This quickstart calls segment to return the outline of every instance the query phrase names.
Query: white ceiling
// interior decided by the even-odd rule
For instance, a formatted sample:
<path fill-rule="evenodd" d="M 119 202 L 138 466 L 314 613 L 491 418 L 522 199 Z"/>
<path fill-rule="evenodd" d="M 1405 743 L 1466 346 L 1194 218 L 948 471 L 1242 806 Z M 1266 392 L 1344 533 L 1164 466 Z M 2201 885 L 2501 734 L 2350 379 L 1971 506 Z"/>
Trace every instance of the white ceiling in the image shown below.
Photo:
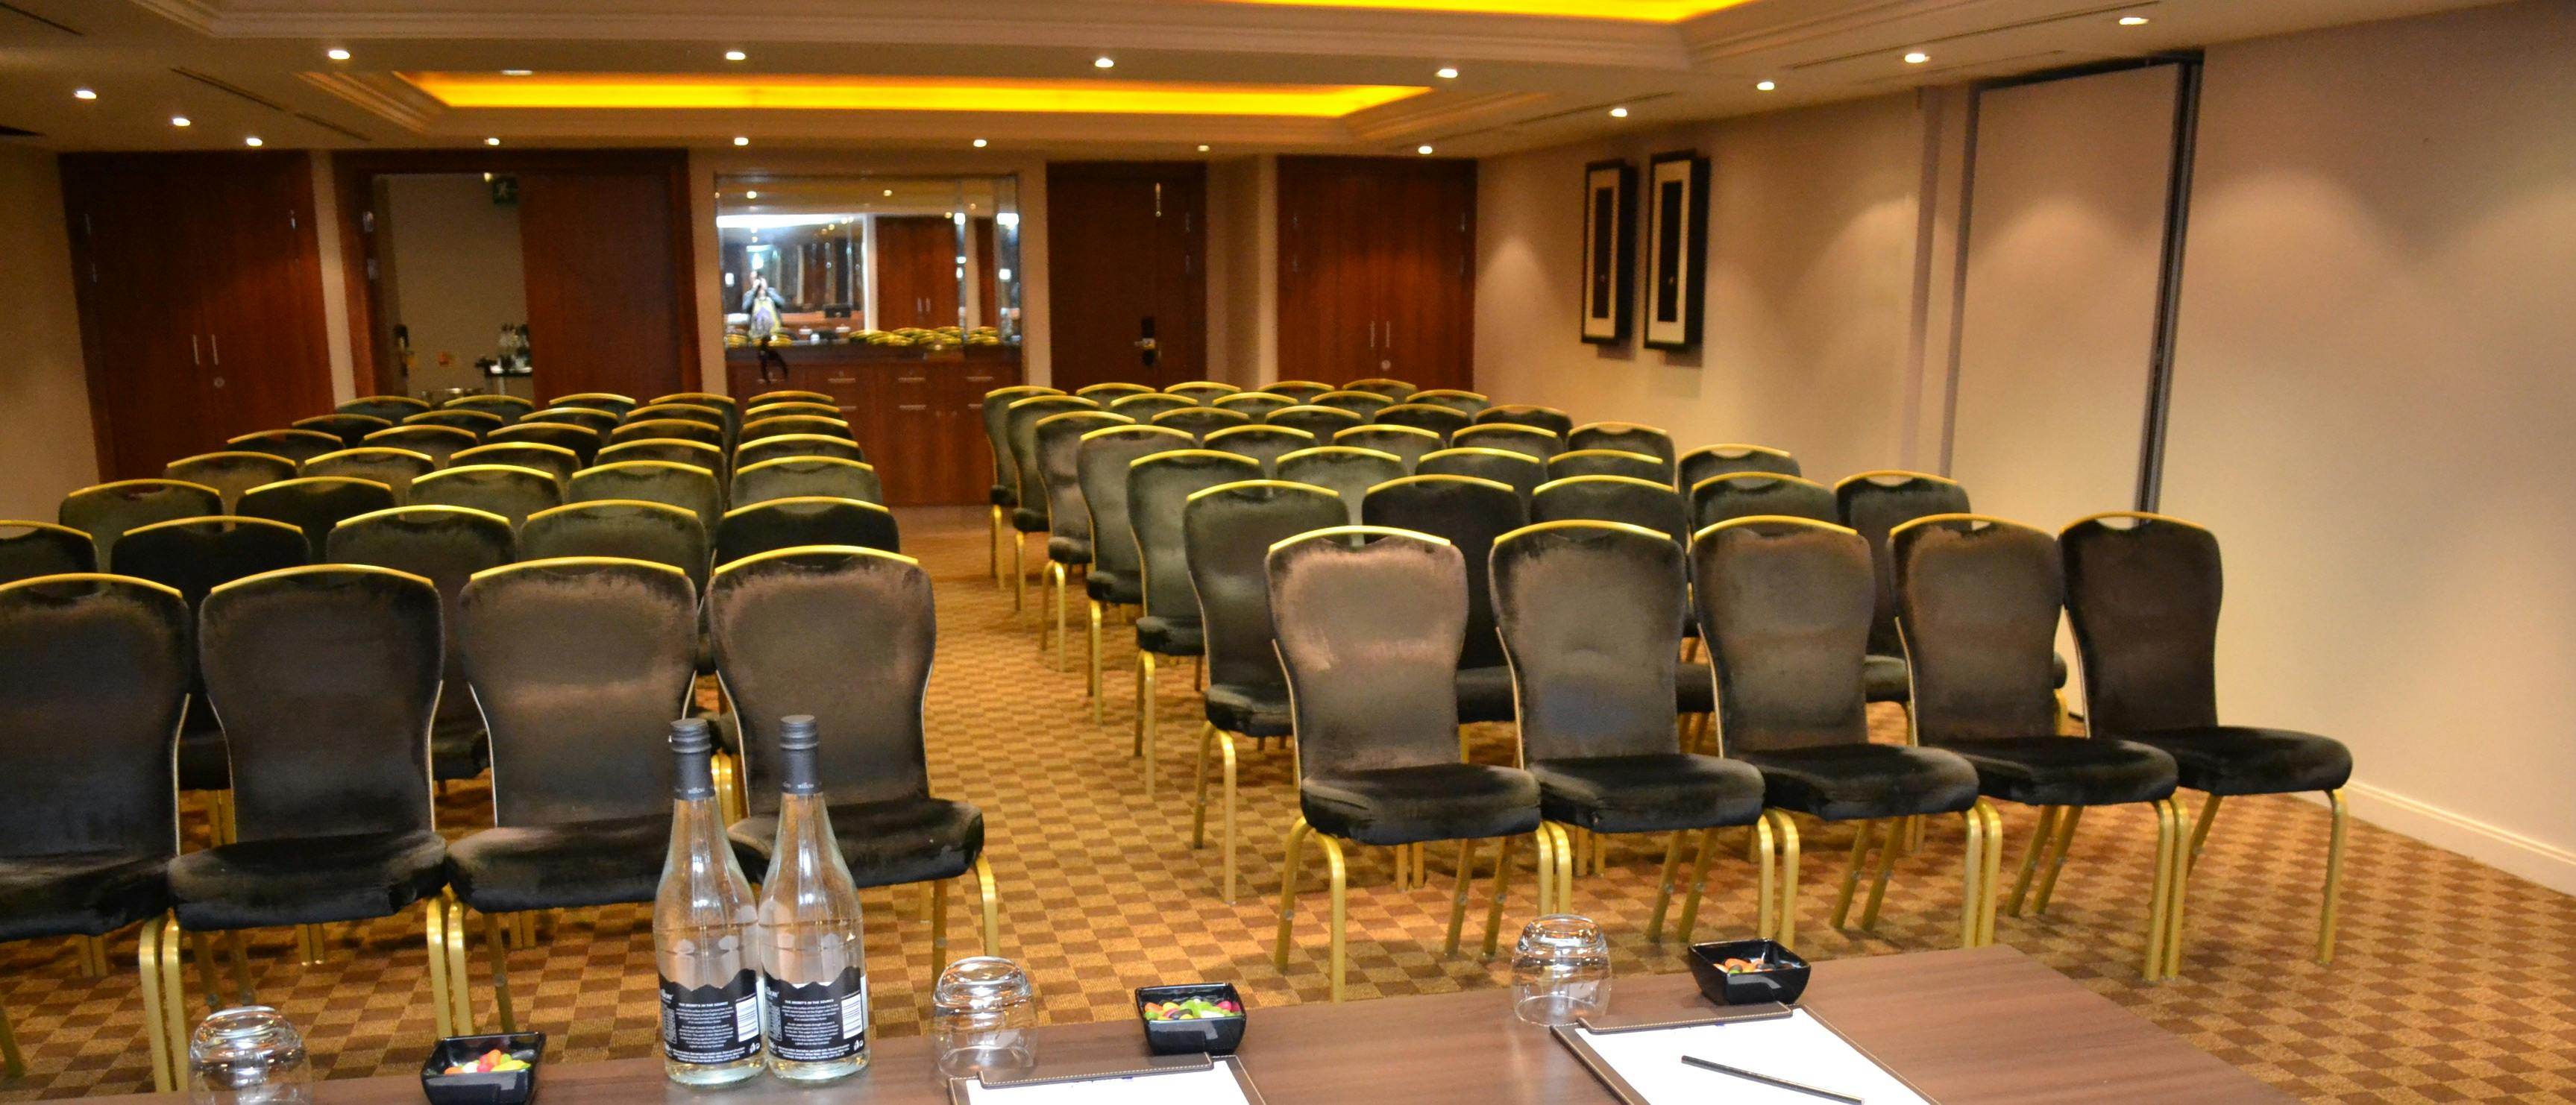
<path fill-rule="evenodd" d="M 253 134 L 272 148 L 468 146 L 493 136 L 515 146 L 723 146 L 740 134 L 757 146 L 955 150 L 1002 164 L 1039 156 L 1189 157 L 1264 152 L 1393 153 L 1432 143 L 1442 155 L 1484 155 L 1673 124 L 2491 2 L 2462 0 L 1754 0 L 1678 23 L 1294 6 L 1198 0 L 75 0 L 0 0 L 0 124 L 38 133 L 0 141 L 62 150 L 239 148 Z M 766 73 L 1419 85 L 1431 92 L 1335 120 L 966 112 L 448 109 L 391 77 L 406 70 L 501 71 Z M 1910 66 L 1900 56 L 1918 48 L 1931 60 Z M 1104 53 L 1118 62 L 1107 75 L 1092 65 Z M 353 51 L 345 64 L 325 59 L 332 47 Z"/>

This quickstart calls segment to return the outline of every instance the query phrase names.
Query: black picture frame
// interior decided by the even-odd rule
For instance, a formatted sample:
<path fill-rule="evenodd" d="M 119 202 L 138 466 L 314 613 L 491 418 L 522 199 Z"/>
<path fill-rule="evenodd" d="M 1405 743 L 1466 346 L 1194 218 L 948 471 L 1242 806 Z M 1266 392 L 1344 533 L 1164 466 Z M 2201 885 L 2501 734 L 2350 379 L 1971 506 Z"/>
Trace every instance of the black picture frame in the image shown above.
<path fill-rule="evenodd" d="M 1647 274 L 1642 344 L 1658 350 L 1690 350 L 1701 342 L 1705 309 L 1704 277 L 1707 246 L 1710 160 L 1692 149 L 1652 154 L 1646 174 L 1644 254 Z"/>
<path fill-rule="evenodd" d="M 1598 345 L 1622 345 L 1628 342 L 1631 322 L 1635 315 L 1636 168 L 1632 162 L 1623 158 L 1591 162 L 1585 166 L 1585 190 L 1579 315 L 1581 341 Z"/>

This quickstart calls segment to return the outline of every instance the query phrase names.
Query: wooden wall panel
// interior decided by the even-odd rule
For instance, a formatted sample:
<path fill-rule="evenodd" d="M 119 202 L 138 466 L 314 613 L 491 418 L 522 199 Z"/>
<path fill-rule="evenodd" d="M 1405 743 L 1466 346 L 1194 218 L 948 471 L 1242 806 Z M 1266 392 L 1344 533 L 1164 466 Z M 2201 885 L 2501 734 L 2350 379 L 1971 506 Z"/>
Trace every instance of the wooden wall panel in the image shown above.
<path fill-rule="evenodd" d="M 532 358 L 541 398 L 584 392 L 608 392 L 644 399 L 683 390 L 685 345 L 679 319 L 693 316 L 690 292 L 672 250 L 674 201 L 671 183 L 658 173 L 541 172 L 520 173 L 520 229 Z"/>

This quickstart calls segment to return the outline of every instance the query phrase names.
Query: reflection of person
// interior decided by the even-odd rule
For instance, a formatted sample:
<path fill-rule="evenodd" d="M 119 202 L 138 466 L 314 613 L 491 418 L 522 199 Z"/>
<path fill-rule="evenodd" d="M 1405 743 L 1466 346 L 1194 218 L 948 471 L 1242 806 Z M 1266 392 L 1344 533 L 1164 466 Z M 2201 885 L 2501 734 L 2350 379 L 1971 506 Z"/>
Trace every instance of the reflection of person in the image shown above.
<path fill-rule="evenodd" d="M 747 330 L 756 351 L 758 376 L 763 383 L 771 382 L 771 371 L 774 366 L 782 382 L 787 374 L 787 365 L 784 359 L 771 345 L 780 327 L 779 312 L 782 302 L 776 290 L 770 287 L 763 276 L 754 273 L 743 301 L 742 311 L 749 316 Z"/>

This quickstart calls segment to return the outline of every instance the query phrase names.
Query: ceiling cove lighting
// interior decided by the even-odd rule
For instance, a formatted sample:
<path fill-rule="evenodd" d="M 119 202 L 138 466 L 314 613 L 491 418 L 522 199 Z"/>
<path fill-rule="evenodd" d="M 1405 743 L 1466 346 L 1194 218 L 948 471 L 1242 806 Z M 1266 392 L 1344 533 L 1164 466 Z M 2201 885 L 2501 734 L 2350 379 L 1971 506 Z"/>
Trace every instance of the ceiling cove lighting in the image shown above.
<path fill-rule="evenodd" d="M 342 62 L 350 60 L 352 56 L 350 51 L 344 48 L 332 48 L 326 51 L 326 57 L 333 61 Z"/>
<path fill-rule="evenodd" d="M 94 101 L 99 97 L 94 90 L 83 87 L 74 89 L 72 94 L 77 99 L 85 101 Z"/>
<path fill-rule="evenodd" d="M 1159 82 L 1086 79 L 986 79 L 804 75 L 713 76 L 700 74 L 553 74 L 508 80 L 487 73 L 410 72 L 398 76 L 451 108 L 821 110 L 939 111 L 1195 115 L 1336 118 L 1426 92 L 1422 86 Z"/>
<path fill-rule="evenodd" d="M 1906 64 L 1921 64 L 1929 61 L 1929 55 L 1921 51 L 1913 51 L 1905 54 L 1902 59 Z"/>
<path fill-rule="evenodd" d="M 534 69 L 514 68 L 501 70 L 502 75 L 512 77 L 524 77 L 534 75 Z"/>
<path fill-rule="evenodd" d="M 1211 147 L 1207 144 L 1199 144 L 1196 148 L 1198 152 L 1209 152 Z"/>
<path fill-rule="evenodd" d="M 1235 3 L 1453 13 L 1475 15 L 1514 15 L 1672 23 L 1732 7 L 1749 0 L 1228 0 Z"/>
<path fill-rule="evenodd" d="M 1756 83 L 1755 87 L 1757 91 L 1768 92 L 1776 90 L 1776 82 L 1766 79 Z"/>
<path fill-rule="evenodd" d="M 2148 17 L 2136 15 L 2121 16 L 2117 21 L 2119 26 L 2130 27 L 2145 25 L 2151 21 Z"/>
<path fill-rule="evenodd" d="M 972 144 L 974 148 L 986 148 L 988 145 L 988 140 L 983 138 L 977 138 L 972 140 Z"/>
<path fill-rule="evenodd" d="M 1416 152 L 1421 155 L 1429 155 L 1434 153 L 1434 146 L 1427 144 L 1423 144 L 1416 147 Z"/>
<path fill-rule="evenodd" d="M 499 146 L 501 143 L 501 139 L 497 137 L 486 137 L 483 141 L 486 146 Z"/>

